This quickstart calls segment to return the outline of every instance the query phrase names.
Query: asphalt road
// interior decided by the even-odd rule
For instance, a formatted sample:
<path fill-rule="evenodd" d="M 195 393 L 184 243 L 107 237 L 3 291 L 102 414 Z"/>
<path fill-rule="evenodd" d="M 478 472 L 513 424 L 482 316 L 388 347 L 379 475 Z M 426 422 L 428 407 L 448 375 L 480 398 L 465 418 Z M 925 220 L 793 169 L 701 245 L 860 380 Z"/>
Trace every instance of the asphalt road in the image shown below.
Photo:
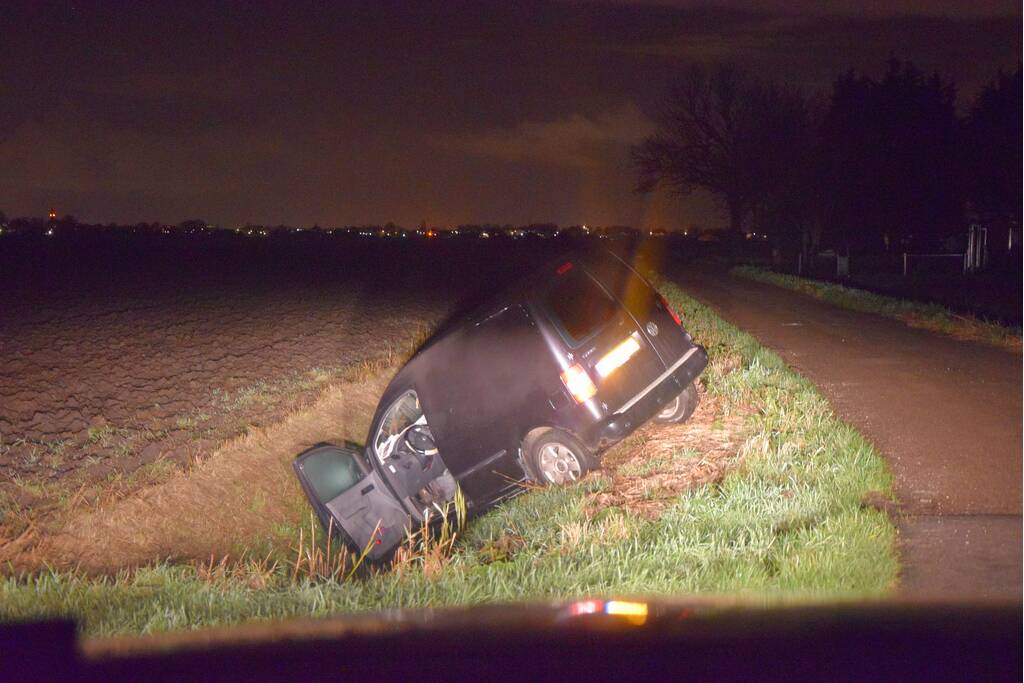
<path fill-rule="evenodd" d="M 898 321 L 839 308 L 791 291 L 700 268 L 675 274 L 676 281 L 694 296 L 780 354 L 788 364 L 817 383 L 841 417 L 861 430 L 888 460 L 896 478 L 896 490 L 902 508 L 899 525 L 902 561 L 901 594 L 914 597 L 1021 598 L 1022 576 L 1022 354 L 908 327 Z"/>

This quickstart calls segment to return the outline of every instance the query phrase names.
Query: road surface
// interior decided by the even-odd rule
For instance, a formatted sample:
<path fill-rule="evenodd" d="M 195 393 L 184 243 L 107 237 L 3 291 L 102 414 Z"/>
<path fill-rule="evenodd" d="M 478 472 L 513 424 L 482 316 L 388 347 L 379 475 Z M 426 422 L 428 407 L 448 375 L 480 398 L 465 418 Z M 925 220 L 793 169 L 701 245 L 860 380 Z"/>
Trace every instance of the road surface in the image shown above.
<path fill-rule="evenodd" d="M 900 591 L 906 597 L 1020 598 L 1022 582 L 1021 508 L 1022 486 L 1022 354 L 909 327 L 889 318 L 839 308 L 788 290 L 731 276 L 721 271 L 694 269 L 675 274 L 675 280 L 696 298 L 715 308 L 722 317 L 755 336 L 762 344 L 778 352 L 789 365 L 817 383 L 842 418 L 862 431 L 879 449 L 892 468 L 902 512 L 899 523 L 900 550 L 903 566 Z"/>

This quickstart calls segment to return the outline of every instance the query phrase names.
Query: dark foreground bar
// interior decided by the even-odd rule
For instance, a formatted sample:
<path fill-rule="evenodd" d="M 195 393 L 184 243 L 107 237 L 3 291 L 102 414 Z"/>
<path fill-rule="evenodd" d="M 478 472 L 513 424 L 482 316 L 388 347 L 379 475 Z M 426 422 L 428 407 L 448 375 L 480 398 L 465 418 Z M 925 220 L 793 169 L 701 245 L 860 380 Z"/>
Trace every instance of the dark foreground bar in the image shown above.
<path fill-rule="evenodd" d="M 250 625 L 190 633 L 77 643 L 71 622 L 0 626 L 0 678 L 7 680 L 290 680 L 337 678 L 348 680 L 653 680 L 774 681 L 821 680 L 852 681 L 1021 681 L 1021 602 L 992 604 L 874 603 L 868 605 L 757 609 L 715 606 L 701 603 L 588 600 L 539 606 L 492 606 L 459 610 L 398 611 L 334 619 Z"/>

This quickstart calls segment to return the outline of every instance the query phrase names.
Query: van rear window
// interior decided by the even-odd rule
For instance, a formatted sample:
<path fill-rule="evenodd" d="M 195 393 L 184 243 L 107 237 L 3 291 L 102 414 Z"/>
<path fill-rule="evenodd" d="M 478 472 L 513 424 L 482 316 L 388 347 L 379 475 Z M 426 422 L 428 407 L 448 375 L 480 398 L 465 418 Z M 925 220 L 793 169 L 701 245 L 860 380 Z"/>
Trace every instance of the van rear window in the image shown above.
<path fill-rule="evenodd" d="M 655 294 L 649 285 L 638 275 L 634 271 L 620 263 L 607 260 L 587 266 L 595 279 L 599 282 L 632 313 L 638 318 L 645 318 L 649 316 L 653 305 Z"/>
<path fill-rule="evenodd" d="M 561 278 L 545 297 L 545 305 L 552 314 L 556 322 L 570 338 L 571 343 L 575 343 L 588 337 L 615 315 L 618 305 L 585 272 L 575 269 Z"/>

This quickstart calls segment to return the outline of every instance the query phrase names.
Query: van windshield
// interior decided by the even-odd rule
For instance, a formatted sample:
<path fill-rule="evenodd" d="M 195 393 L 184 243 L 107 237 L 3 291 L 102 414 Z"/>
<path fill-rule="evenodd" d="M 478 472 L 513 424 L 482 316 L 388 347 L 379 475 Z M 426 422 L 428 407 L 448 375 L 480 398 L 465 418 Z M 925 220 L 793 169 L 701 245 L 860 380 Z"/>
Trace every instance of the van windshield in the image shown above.
<path fill-rule="evenodd" d="M 613 317 L 617 308 L 617 303 L 605 293 L 589 275 L 579 269 L 574 269 L 560 279 L 545 297 L 545 306 L 553 316 L 556 322 L 568 336 L 571 343 L 575 344 L 590 336 Z"/>

